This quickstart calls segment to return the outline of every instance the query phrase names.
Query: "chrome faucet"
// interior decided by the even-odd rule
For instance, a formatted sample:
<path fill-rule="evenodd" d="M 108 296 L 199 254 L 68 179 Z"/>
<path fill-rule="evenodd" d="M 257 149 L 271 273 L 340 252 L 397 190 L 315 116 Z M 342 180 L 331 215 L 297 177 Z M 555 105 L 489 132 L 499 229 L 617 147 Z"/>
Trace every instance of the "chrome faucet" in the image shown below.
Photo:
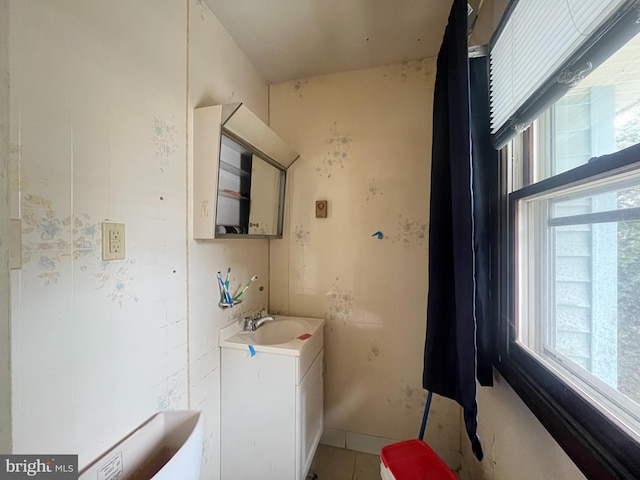
<path fill-rule="evenodd" d="M 272 316 L 264 316 L 264 309 L 262 309 L 257 313 L 244 318 L 244 331 L 250 332 L 254 332 L 266 322 L 275 320 Z"/>
<path fill-rule="evenodd" d="M 271 316 L 264 316 L 257 320 L 254 324 L 254 330 L 258 329 L 261 326 L 266 322 L 270 321 L 274 321 L 274 318 Z"/>

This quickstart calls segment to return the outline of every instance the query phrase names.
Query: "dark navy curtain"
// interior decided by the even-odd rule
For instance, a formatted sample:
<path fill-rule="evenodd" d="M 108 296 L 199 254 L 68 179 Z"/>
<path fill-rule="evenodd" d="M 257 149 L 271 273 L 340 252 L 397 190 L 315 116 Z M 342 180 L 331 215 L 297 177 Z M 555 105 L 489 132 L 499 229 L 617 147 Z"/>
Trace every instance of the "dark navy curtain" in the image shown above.
<path fill-rule="evenodd" d="M 438 59 L 434 98 L 429 246 L 429 291 L 423 377 L 424 389 L 455 400 L 463 407 L 465 427 L 474 453 L 479 460 L 483 457 L 482 446 L 477 434 L 476 376 L 479 371 L 482 384 L 491 384 L 491 312 L 489 267 L 491 260 L 489 245 L 491 203 L 490 190 L 493 184 L 493 170 L 497 169 L 496 152 L 489 146 L 488 113 L 483 111 L 487 94 L 486 90 L 472 104 L 470 96 L 466 1 L 454 0 Z M 476 140 L 472 145 L 471 110 L 480 118 L 474 133 Z M 483 63 L 478 76 L 483 76 L 486 88 L 486 67 Z M 486 172 L 479 168 L 485 161 L 493 163 Z M 476 332 L 481 349 L 478 357 L 476 346 Z M 489 159 L 481 157 L 488 152 Z"/>
<path fill-rule="evenodd" d="M 498 275 L 492 275 L 498 268 L 499 255 L 496 250 L 498 243 L 499 155 L 491 143 L 489 118 L 488 71 L 487 57 L 469 59 L 472 152 L 473 192 L 474 241 L 475 248 L 476 316 L 477 378 L 482 386 L 493 386 L 492 366 L 495 349 L 495 334 L 498 323 L 498 300 L 494 294 L 499 290 Z"/>

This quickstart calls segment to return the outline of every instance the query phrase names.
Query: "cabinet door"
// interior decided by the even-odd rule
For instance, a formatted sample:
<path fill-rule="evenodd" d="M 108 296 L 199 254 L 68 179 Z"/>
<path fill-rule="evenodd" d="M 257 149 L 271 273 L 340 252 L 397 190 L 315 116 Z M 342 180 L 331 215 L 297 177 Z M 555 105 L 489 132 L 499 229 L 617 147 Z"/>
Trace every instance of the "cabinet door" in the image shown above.
<path fill-rule="evenodd" d="M 323 350 L 321 350 L 297 388 L 297 403 L 298 425 L 297 431 L 298 437 L 296 457 L 299 468 L 298 479 L 304 479 L 309 469 L 323 430 L 323 383 L 322 372 Z"/>
<path fill-rule="evenodd" d="M 193 216 L 193 234 L 195 239 L 209 239 L 214 238 L 218 179 L 218 163 L 221 137 L 220 126 L 222 111 L 222 106 L 214 106 L 194 109 L 194 184 L 193 203 L 194 207 Z"/>
<path fill-rule="evenodd" d="M 247 351 L 222 347 L 221 381 L 221 479 L 226 480 L 293 480 L 297 472 L 295 461 L 295 440 L 296 436 L 295 417 L 295 357 L 259 352 L 252 358 Z"/>
<path fill-rule="evenodd" d="M 268 163 L 258 156 L 254 154 L 252 164 L 250 203 L 249 234 L 278 235 L 281 233 L 281 210 L 283 202 L 284 186 L 284 172 L 272 165 Z"/>

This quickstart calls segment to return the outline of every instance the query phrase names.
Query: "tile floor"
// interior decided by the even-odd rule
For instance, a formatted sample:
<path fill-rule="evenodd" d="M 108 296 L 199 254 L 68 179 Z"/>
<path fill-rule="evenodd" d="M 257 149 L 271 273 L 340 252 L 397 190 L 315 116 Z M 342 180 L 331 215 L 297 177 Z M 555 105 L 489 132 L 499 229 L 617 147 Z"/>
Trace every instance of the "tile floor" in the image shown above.
<path fill-rule="evenodd" d="M 311 465 L 311 470 L 317 474 L 319 480 L 380 480 L 380 456 L 350 450 L 323 445 L 319 445 Z"/>

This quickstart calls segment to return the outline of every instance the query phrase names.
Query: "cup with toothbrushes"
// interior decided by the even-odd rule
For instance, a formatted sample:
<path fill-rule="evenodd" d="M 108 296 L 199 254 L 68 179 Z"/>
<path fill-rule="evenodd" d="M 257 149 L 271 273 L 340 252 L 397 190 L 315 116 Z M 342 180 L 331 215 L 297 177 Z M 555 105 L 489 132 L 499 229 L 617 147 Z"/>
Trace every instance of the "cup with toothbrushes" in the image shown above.
<path fill-rule="evenodd" d="M 231 307 L 233 306 L 234 301 L 229 292 L 225 281 L 223 281 L 221 272 L 219 270 L 217 273 L 217 277 L 221 293 L 221 299 L 220 304 Z M 229 268 L 227 276 L 227 282 L 228 280 Z"/>

